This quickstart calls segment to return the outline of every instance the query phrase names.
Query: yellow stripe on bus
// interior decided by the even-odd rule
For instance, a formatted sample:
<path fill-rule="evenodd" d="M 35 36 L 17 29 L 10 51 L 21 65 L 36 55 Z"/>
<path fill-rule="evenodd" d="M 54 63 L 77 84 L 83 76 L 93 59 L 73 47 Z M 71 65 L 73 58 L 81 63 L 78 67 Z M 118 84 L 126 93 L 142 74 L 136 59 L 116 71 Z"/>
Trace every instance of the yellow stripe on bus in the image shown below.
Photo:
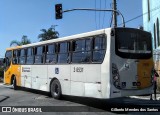
<path fill-rule="evenodd" d="M 6 48 L 6 51 L 11 50 L 13 50 L 18 49 L 23 47 L 21 46 L 15 46 L 17 47 Z"/>

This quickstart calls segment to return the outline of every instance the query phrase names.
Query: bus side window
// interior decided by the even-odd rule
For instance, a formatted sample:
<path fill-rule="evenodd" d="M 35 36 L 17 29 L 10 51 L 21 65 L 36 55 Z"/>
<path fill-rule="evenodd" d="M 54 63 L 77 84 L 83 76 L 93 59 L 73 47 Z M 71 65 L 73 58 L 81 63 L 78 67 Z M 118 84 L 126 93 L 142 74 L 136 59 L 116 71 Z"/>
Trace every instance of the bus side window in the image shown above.
<path fill-rule="evenodd" d="M 44 55 L 45 47 L 43 46 L 37 46 L 39 47 L 35 47 L 35 64 L 42 64 L 43 63 Z"/>
<path fill-rule="evenodd" d="M 58 50 L 57 49 L 58 52 L 58 63 L 68 63 L 69 61 L 69 51 L 70 43 L 68 42 L 61 42 L 63 43 L 58 43 L 58 48 L 57 46 Z"/>
<path fill-rule="evenodd" d="M 73 41 L 72 44 L 72 52 L 73 50 L 72 57 L 72 63 L 86 63 L 90 62 L 91 50 L 90 52 L 91 46 L 91 39 L 86 38 L 88 39 L 84 39 Z"/>
<path fill-rule="evenodd" d="M 18 50 L 13 50 L 13 54 L 12 63 L 14 64 L 18 64 Z"/>
<path fill-rule="evenodd" d="M 21 49 L 20 52 L 19 63 L 21 64 L 25 64 L 26 58 L 26 49 Z"/>
<path fill-rule="evenodd" d="M 82 61 L 85 62 L 90 62 L 91 56 L 91 38 L 89 38 L 85 40 L 85 48 L 84 57 Z"/>
<path fill-rule="evenodd" d="M 105 53 L 106 49 L 105 51 L 106 46 L 106 42 L 105 37 L 104 35 L 98 35 L 100 36 L 96 36 L 93 40 L 93 53 L 92 62 L 101 63 L 102 63 L 102 62 L 104 58 Z"/>
<path fill-rule="evenodd" d="M 20 56 L 20 50 L 17 50 L 17 64 L 20 64 L 20 58 L 19 60 Z"/>
<path fill-rule="evenodd" d="M 55 44 L 50 44 L 46 46 L 46 56 L 45 63 L 47 63 L 51 64 L 56 63 L 57 57 L 55 50 Z"/>
<path fill-rule="evenodd" d="M 30 48 L 26 49 L 27 54 L 26 59 L 26 64 L 33 64 L 34 61 L 33 48 Z"/>
<path fill-rule="evenodd" d="M 72 52 L 73 50 L 72 57 L 72 63 L 81 63 L 82 49 L 81 45 L 82 46 L 81 44 L 85 43 L 82 41 L 84 40 L 76 40 L 72 42 Z"/>

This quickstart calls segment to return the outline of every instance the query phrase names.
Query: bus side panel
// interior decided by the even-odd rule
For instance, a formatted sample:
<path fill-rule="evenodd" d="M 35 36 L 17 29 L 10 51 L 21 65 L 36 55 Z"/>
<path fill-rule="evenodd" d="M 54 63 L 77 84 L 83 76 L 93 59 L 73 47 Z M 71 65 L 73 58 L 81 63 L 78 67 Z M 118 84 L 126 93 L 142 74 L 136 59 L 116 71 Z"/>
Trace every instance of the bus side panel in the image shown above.
<path fill-rule="evenodd" d="M 32 71 L 31 83 L 31 87 L 34 89 L 37 89 L 43 91 L 48 91 L 48 87 L 47 78 L 48 80 L 47 71 L 47 65 L 32 65 L 32 69 L 31 67 Z"/>
<path fill-rule="evenodd" d="M 24 87 L 40 90 L 45 91 L 49 91 L 48 86 L 49 86 L 48 84 L 48 80 L 47 65 L 22 65 L 21 72 L 22 70 L 22 80 L 21 82 L 23 87 Z"/>
<path fill-rule="evenodd" d="M 31 65 L 21 65 L 21 79 L 22 77 L 21 83 L 23 87 L 31 88 L 31 82 L 32 72 Z"/>
<path fill-rule="evenodd" d="M 111 49 L 111 43 L 112 45 L 111 40 L 112 39 L 114 39 L 110 36 L 111 34 L 111 30 L 105 30 L 106 36 L 106 44 L 107 44 L 105 56 L 102 64 L 101 65 L 101 84 L 102 98 L 110 98 L 110 91 L 112 83 L 111 80 L 111 76 L 112 78 L 111 73 L 111 66 L 110 68 L 111 64 L 111 54 L 113 53 Z"/>
<path fill-rule="evenodd" d="M 87 71 L 87 69 L 84 64 L 78 65 L 80 64 L 72 64 L 71 67 L 71 95 L 78 96 L 84 96 L 85 94 L 85 83 L 86 79 L 85 76 L 86 78 L 85 71 Z"/>
<path fill-rule="evenodd" d="M 54 77 L 56 77 L 60 82 L 61 86 L 62 94 L 70 95 L 70 87 L 71 83 L 70 78 L 71 80 L 70 69 L 70 65 L 66 64 L 68 65 L 63 64 L 65 65 L 54 66 L 56 67 L 53 69 L 54 73 Z"/>
<path fill-rule="evenodd" d="M 105 59 L 106 59 L 101 66 L 101 84 L 102 98 L 110 98 L 110 90 L 111 86 L 109 85 L 111 85 L 110 80 L 111 75 L 110 72 L 110 60 L 109 62 L 110 58 L 110 55 L 108 54 L 107 53 Z"/>
<path fill-rule="evenodd" d="M 71 95 L 78 96 L 84 96 L 89 97 L 100 98 L 102 97 L 101 92 L 101 64 L 88 64 L 82 65 L 84 64 L 79 65 L 76 64 L 72 65 L 71 66 Z"/>
<path fill-rule="evenodd" d="M 70 95 L 70 65 L 65 65 L 66 64 L 62 65 L 48 65 L 48 88 L 50 92 L 50 88 L 51 80 L 54 79 L 58 79 L 60 83 L 62 92 L 62 94 L 69 95 Z"/>
<path fill-rule="evenodd" d="M 102 90 L 101 89 L 101 64 L 94 64 L 90 65 L 86 65 L 85 70 L 86 70 L 85 73 L 86 78 L 85 87 L 85 96 L 87 97 L 91 97 L 102 98 L 102 93 L 101 95 Z"/>

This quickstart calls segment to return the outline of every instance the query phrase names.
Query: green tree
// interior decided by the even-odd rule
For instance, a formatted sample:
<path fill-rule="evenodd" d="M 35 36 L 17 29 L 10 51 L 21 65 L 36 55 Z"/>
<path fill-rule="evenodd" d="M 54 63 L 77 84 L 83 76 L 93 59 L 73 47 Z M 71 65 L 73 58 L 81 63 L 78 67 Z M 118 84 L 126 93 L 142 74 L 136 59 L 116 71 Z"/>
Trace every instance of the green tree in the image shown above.
<path fill-rule="evenodd" d="M 17 45 L 15 46 L 19 46 L 29 44 L 31 43 L 30 39 L 27 39 L 29 38 L 25 35 L 23 35 L 21 41 L 19 41 L 15 40 L 11 41 L 10 46 Z"/>
<path fill-rule="evenodd" d="M 43 32 L 42 33 L 38 35 L 38 38 L 41 40 L 39 41 L 44 41 L 58 38 L 59 37 L 59 33 L 55 30 L 55 26 L 52 26 L 48 29 L 43 29 L 39 30 Z"/>

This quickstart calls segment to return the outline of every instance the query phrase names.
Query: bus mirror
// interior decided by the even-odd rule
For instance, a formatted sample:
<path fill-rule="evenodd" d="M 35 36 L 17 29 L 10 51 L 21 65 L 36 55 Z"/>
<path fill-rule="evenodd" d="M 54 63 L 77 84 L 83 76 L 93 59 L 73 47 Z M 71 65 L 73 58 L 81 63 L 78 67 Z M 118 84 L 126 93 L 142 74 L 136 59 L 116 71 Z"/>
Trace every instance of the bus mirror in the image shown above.
<path fill-rule="evenodd" d="M 114 30 L 112 28 L 111 32 L 111 36 L 114 36 Z"/>
<path fill-rule="evenodd" d="M 4 57 L 3 62 L 4 63 L 6 63 L 6 59 Z"/>

